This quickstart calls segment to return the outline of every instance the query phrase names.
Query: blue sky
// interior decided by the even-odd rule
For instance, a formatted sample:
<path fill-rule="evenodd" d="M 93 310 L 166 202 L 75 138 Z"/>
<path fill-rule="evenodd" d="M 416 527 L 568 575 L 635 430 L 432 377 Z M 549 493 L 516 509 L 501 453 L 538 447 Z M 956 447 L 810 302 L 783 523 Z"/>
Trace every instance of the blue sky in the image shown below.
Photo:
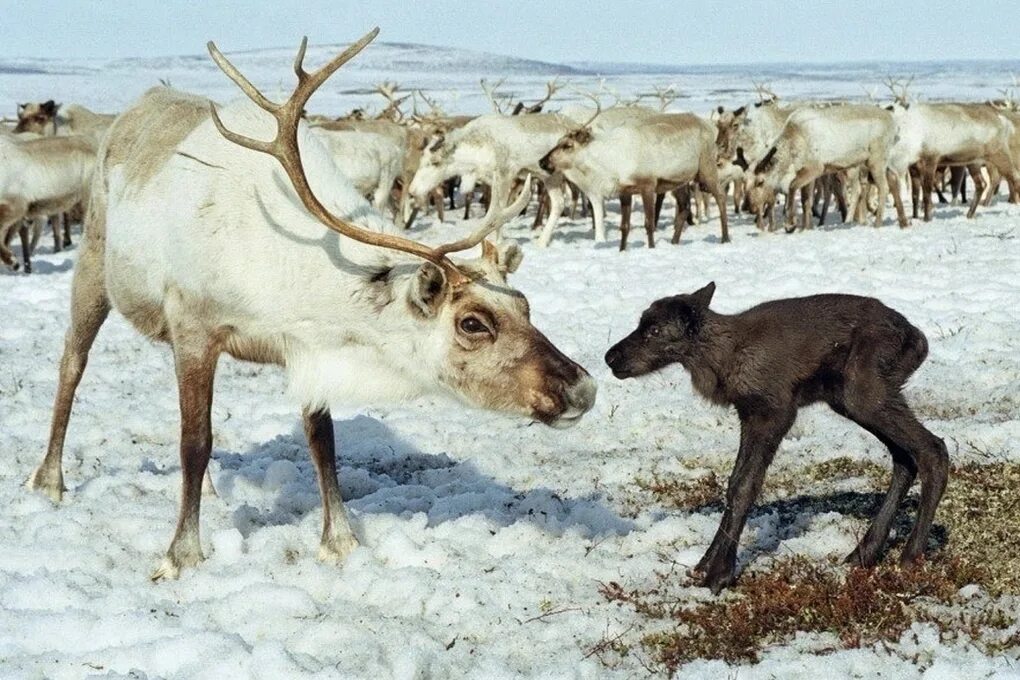
<path fill-rule="evenodd" d="M 553 61 L 620 61 L 683 64 L 853 61 L 864 60 L 1020 59 L 1020 3 L 1015 0 L 918 0 L 781 2 L 777 0 L 680 1 L 517 0 L 425 1 L 406 0 L 269 2 L 150 0 L 110 2 L 102 0 L 64 0 L 44 2 L 0 0 L 0 57 L 63 55 L 75 57 L 153 56 L 203 53 L 206 40 L 214 39 L 226 49 L 291 46 L 306 32 L 313 43 L 341 42 L 358 36 L 374 25 L 382 26 L 381 40 L 438 44 Z"/>

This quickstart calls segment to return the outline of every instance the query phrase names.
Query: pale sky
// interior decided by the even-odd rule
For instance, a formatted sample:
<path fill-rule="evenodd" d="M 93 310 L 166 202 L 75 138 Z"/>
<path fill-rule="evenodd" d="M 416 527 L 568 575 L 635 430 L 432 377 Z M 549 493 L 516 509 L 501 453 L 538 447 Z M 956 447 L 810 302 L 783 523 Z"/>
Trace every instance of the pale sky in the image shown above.
<path fill-rule="evenodd" d="M 424 0 L 319 0 L 259 2 L 232 0 L 138 0 L 111 2 L 100 0 L 0 0 L 0 58 L 33 56 L 116 57 L 203 54 L 206 40 L 214 39 L 227 50 L 292 46 L 306 33 L 312 43 L 347 42 L 379 24 L 381 41 L 429 43 L 551 61 L 618 61 L 675 64 L 860 61 L 865 60 L 1020 59 L 1020 2 L 1013 0 L 827 0 L 784 2 L 777 0 L 673 1 L 525 0 Z"/>

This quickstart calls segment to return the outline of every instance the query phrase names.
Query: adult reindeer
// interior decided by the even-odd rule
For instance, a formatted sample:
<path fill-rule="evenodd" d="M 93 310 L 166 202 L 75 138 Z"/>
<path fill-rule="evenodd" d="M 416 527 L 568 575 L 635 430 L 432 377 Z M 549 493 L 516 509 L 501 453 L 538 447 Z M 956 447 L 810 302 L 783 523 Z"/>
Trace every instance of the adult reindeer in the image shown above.
<path fill-rule="evenodd" d="M 210 410 L 217 359 L 223 351 L 239 359 L 285 366 L 292 392 L 304 405 L 304 424 L 324 503 L 320 559 L 341 562 L 357 545 L 344 510 L 336 474 L 333 426 L 326 404 L 339 388 L 359 397 L 406 396 L 428 391 L 450 393 L 482 407 L 530 416 L 554 426 L 575 422 L 594 404 L 595 382 L 530 324 L 527 300 L 504 280 L 521 260 L 517 248 L 491 246 L 483 237 L 524 206 L 530 187 L 510 207 L 487 219 L 467 238 L 433 248 L 401 237 L 351 186 L 301 120 L 306 102 L 327 78 L 375 38 L 376 28 L 316 72 L 304 71 L 305 39 L 295 59 L 296 88 L 283 105 L 268 100 L 210 43 L 213 60 L 252 100 L 218 110 L 207 100 L 158 87 L 117 119 L 101 149 L 83 246 L 73 282 L 71 320 L 61 364 L 49 448 L 29 484 L 59 501 L 63 491 L 61 454 L 72 401 L 92 343 L 112 304 L 142 333 L 172 345 L 179 388 L 183 485 L 177 530 L 155 578 L 172 578 L 203 559 L 199 539 L 200 497 L 212 443 Z M 448 255 L 483 244 L 483 258 L 455 264 Z"/>

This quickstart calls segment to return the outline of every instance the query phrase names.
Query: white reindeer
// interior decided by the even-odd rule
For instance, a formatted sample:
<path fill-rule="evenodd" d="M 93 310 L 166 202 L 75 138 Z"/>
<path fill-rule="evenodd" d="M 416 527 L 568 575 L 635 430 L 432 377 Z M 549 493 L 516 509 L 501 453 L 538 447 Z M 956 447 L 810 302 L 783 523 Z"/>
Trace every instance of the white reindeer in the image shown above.
<path fill-rule="evenodd" d="M 625 203 L 634 192 L 642 195 L 645 212 L 645 227 L 650 247 L 654 247 L 655 211 L 655 195 L 696 181 L 713 194 L 720 212 L 722 242 L 729 240 L 725 201 L 718 179 L 716 132 L 713 124 L 693 114 L 660 114 L 652 116 L 643 116 L 602 130 L 586 125 L 568 132 L 542 160 L 541 165 L 548 173 L 559 172 L 576 185 L 591 199 L 597 242 L 606 240 L 604 199 L 619 194 Z M 622 220 L 620 249 L 625 250 L 630 222 Z M 674 243 L 678 243 L 682 223 L 678 220 L 674 235 Z M 548 224 L 545 229 L 551 234 L 552 228 Z"/>
<path fill-rule="evenodd" d="M 28 226 L 25 220 L 36 220 L 68 211 L 85 198 L 95 165 L 96 147 L 92 139 L 82 135 L 51 136 L 22 139 L 20 135 L 0 135 L 0 261 L 17 271 L 20 266 L 7 245 L 11 231 L 17 225 L 21 236 L 22 254 L 26 272 L 31 272 L 30 254 L 38 235 L 38 226 L 30 244 L 28 236 Z"/>
<path fill-rule="evenodd" d="M 1016 201 L 1020 187 L 1020 159 L 1015 158 L 1009 145 L 1016 129 L 1014 124 L 1005 113 L 988 104 L 928 103 L 911 103 L 905 107 L 899 100 L 892 108 L 898 131 L 897 140 L 890 152 L 890 167 L 901 177 L 906 177 L 906 170 L 915 163 L 921 180 L 925 222 L 933 216 L 931 195 L 936 183 L 936 169 L 940 166 L 970 166 L 975 188 L 967 217 L 974 218 L 985 186 L 979 165 L 985 164 L 1008 181 L 1011 201 Z M 897 186 L 894 197 L 900 193 Z"/>
<path fill-rule="evenodd" d="M 440 131 L 430 136 L 423 150 L 419 166 L 409 186 L 409 193 L 423 206 L 428 192 L 446 179 L 457 176 L 469 176 L 475 181 L 487 184 L 491 190 L 489 213 L 505 206 L 513 184 L 521 173 L 528 172 L 542 178 L 549 196 L 550 216 L 545 228 L 551 231 L 561 215 L 565 201 L 562 175 L 547 172 L 539 167 L 539 161 L 573 125 L 568 119 L 552 112 L 512 116 L 488 114 L 474 119 L 462 127 L 449 132 Z M 538 245 L 545 246 L 548 242 L 540 240 Z"/>
<path fill-rule="evenodd" d="M 400 143 L 391 136 L 378 133 L 353 130 L 331 130 L 321 127 L 312 127 L 313 132 L 318 135 L 333 156 L 337 165 L 361 195 L 369 197 L 375 210 L 382 211 L 388 206 L 394 183 L 401 174 L 405 162 L 406 143 Z"/>
<path fill-rule="evenodd" d="M 555 426 L 573 423 L 594 404 L 596 383 L 530 324 L 527 300 L 504 281 L 520 260 L 519 250 L 483 245 L 483 258 L 455 264 L 447 255 L 477 245 L 495 226 L 520 210 L 529 192 L 485 222 L 468 238 L 435 248 L 402 238 L 354 189 L 301 117 L 307 100 L 328 77 L 375 38 L 377 28 L 314 73 L 303 70 L 304 41 L 295 61 L 298 86 L 284 105 L 270 102 L 210 43 L 212 58 L 257 106 L 244 101 L 216 111 L 208 100 L 162 88 L 151 90 L 116 120 L 101 148 L 84 238 L 72 285 L 71 323 L 65 344 L 47 454 L 28 483 L 58 501 L 64 493 L 61 456 L 71 406 L 92 342 L 112 305 L 143 334 L 172 345 L 180 396 L 182 492 L 179 522 L 168 552 L 152 578 L 172 578 L 203 559 L 199 538 L 200 496 L 212 444 L 210 409 L 218 355 L 284 366 L 293 395 L 304 405 L 304 423 L 323 498 L 323 524 L 319 558 L 340 563 L 357 545 L 346 516 L 336 475 L 333 426 L 326 403 L 335 398 L 403 398 L 423 392 L 450 393 L 482 407 L 525 415 Z"/>
<path fill-rule="evenodd" d="M 825 174 L 865 165 L 876 182 L 879 199 L 875 226 L 881 226 L 889 183 L 897 186 L 898 178 L 889 175 L 888 157 L 896 135 L 896 127 L 889 112 L 877 106 L 849 105 L 801 108 L 790 115 L 779 135 L 763 158 L 754 167 L 754 185 L 762 184 L 787 196 L 787 230 L 793 229 L 796 210 L 795 196 L 801 191 L 803 211 L 802 228 L 810 228 L 814 181 Z M 893 195 L 900 226 L 908 225 L 898 190 Z"/>

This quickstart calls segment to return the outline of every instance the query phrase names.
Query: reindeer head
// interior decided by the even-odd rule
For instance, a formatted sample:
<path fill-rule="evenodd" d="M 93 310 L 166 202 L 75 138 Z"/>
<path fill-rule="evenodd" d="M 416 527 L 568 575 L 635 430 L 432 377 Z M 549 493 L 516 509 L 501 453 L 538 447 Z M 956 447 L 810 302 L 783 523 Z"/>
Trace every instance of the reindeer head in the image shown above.
<path fill-rule="evenodd" d="M 55 123 L 60 105 L 51 100 L 41 103 L 26 103 L 18 105 L 18 123 L 14 129 L 15 133 L 29 132 L 40 134 L 55 134 Z"/>
<path fill-rule="evenodd" d="M 545 171 L 551 173 L 558 171 L 564 171 L 573 167 L 575 163 L 577 154 L 594 140 L 592 125 L 601 113 L 601 103 L 597 96 L 588 94 L 584 95 L 593 100 L 596 106 L 594 113 L 590 118 L 578 127 L 565 134 L 550 151 L 545 154 L 539 161 L 539 166 Z"/>
<path fill-rule="evenodd" d="M 612 370 L 615 377 L 622 379 L 644 375 L 655 371 L 677 362 L 682 362 L 697 349 L 706 315 L 715 289 L 715 283 L 711 283 L 691 294 L 669 297 L 658 300 L 642 313 L 638 328 L 613 346 L 605 356 L 606 363 Z"/>
<path fill-rule="evenodd" d="M 554 426 L 572 425 L 595 403 L 596 385 L 584 369 L 564 355 L 531 323 L 528 300 L 508 284 L 506 277 L 520 266 L 522 255 L 517 245 L 497 247 L 485 241 L 482 258 L 457 264 L 472 279 L 470 284 L 459 288 L 450 287 L 442 269 L 425 262 L 408 284 L 407 299 L 410 313 L 431 328 L 431 338 L 426 344 L 435 352 L 431 358 L 438 382 L 463 399 L 488 409 L 521 414 Z"/>
<path fill-rule="evenodd" d="M 468 401 L 492 409 L 528 415 L 553 426 L 576 422 L 594 403 L 597 386 L 585 370 L 558 351 L 531 323 L 526 298 L 506 284 L 506 275 L 520 264 L 520 253 L 513 246 L 500 250 L 484 241 L 485 237 L 523 209 L 532 195 L 530 175 L 517 198 L 506 208 L 490 211 L 479 227 L 462 240 L 431 247 L 387 231 L 368 230 L 331 211 L 314 195 L 305 170 L 297 133 L 304 105 L 329 76 L 360 51 L 379 33 L 376 28 L 315 72 L 307 72 L 302 65 L 308 39 L 303 40 L 293 67 L 299 84 L 282 105 L 269 100 L 242 75 L 211 42 L 208 48 L 217 65 L 261 108 L 276 120 L 276 136 L 270 140 L 254 139 L 227 128 L 212 104 L 211 118 L 218 131 L 229 141 L 278 160 L 306 211 L 324 226 L 350 240 L 382 249 L 379 253 L 408 254 L 377 257 L 356 290 L 373 310 L 363 329 L 365 342 L 341 343 L 333 363 L 355 360 L 366 380 L 388 375 L 442 386 Z M 297 383 L 316 385 L 317 372 L 331 363 L 323 357 L 335 349 L 331 345 L 307 350 L 286 364 Z M 449 256 L 483 244 L 483 258 L 455 264 Z"/>
<path fill-rule="evenodd" d="M 418 166 L 407 190 L 420 207 L 425 205 L 428 192 L 450 177 L 458 173 L 451 166 L 456 143 L 448 139 L 448 132 L 441 127 L 433 127 L 432 131 L 425 136 L 422 142 L 421 154 Z"/>

